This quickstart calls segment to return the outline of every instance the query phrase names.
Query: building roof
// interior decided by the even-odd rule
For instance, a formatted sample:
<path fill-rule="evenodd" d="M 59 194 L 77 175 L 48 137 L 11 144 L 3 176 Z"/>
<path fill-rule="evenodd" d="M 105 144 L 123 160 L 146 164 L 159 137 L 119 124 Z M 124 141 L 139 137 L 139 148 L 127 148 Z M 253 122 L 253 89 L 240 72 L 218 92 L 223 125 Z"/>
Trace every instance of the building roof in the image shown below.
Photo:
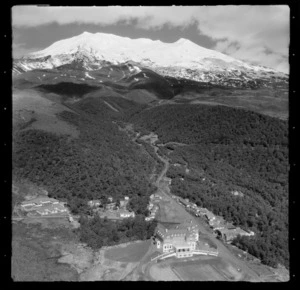
<path fill-rule="evenodd" d="M 51 202 L 59 202 L 59 201 L 53 198 L 45 197 L 38 197 L 30 200 L 24 201 L 23 200 L 22 205 L 24 205 L 33 203 L 37 203 L 48 202 L 46 201 Z"/>
<path fill-rule="evenodd" d="M 179 201 L 186 206 L 189 205 L 191 204 L 187 201 L 181 198 L 179 198 Z"/>
<path fill-rule="evenodd" d="M 127 211 L 129 210 L 121 209 L 120 209 L 118 213 L 121 215 L 121 214 L 126 215 L 133 215 L 133 212 Z"/>
<path fill-rule="evenodd" d="M 222 233 L 220 234 L 226 234 L 226 236 L 237 235 L 246 235 L 249 233 L 245 231 L 238 227 L 239 228 L 229 229 L 228 228 L 220 229 L 218 230 Z"/>
<path fill-rule="evenodd" d="M 194 235 L 194 234 L 198 229 L 198 225 L 191 220 L 192 221 L 187 221 L 183 223 L 174 225 L 169 225 L 167 226 L 162 224 L 158 224 L 156 232 L 165 239 L 177 238 L 181 236 L 187 238 Z"/>
<path fill-rule="evenodd" d="M 215 216 L 212 212 L 208 211 L 204 214 L 206 215 L 208 219 L 214 219 L 215 217 Z"/>
<path fill-rule="evenodd" d="M 38 210 L 40 211 L 49 210 L 53 210 L 57 209 L 59 210 L 66 209 L 63 205 L 59 204 L 54 204 L 56 205 L 50 204 L 49 205 L 45 205 L 39 208 Z"/>

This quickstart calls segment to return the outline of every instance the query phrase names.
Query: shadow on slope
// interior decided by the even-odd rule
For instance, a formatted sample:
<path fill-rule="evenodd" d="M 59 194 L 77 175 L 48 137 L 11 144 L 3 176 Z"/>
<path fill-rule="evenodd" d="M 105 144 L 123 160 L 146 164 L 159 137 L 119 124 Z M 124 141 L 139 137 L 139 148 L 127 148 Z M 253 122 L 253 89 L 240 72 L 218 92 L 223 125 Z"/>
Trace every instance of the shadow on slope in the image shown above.
<path fill-rule="evenodd" d="M 86 94 L 93 91 L 98 90 L 99 90 L 99 87 L 87 85 L 88 84 L 79 84 L 71 82 L 59 82 L 61 83 L 53 84 L 41 85 L 34 87 L 43 91 L 48 92 L 54 93 L 66 96 L 74 96 L 81 97 Z"/>

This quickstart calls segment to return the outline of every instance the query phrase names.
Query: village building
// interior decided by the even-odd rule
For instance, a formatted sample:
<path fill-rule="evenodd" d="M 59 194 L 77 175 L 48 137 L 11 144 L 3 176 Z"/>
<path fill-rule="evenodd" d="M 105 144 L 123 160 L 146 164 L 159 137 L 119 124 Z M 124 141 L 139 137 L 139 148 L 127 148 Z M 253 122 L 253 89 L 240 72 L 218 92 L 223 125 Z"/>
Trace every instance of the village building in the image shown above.
<path fill-rule="evenodd" d="M 154 204 L 153 203 L 149 203 L 149 205 L 147 207 L 148 210 L 151 210 L 154 206 Z"/>
<path fill-rule="evenodd" d="M 116 204 L 116 202 L 111 202 L 113 203 L 106 204 L 106 210 L 113 210 L 115 208 Z"/>
<path fill-rule="evenodd" d="M 46 215 L 52 214 L 65 213 L 69 211 L 61 204 L 59 204 L 53 205 L 55 204 L 48 204 L 50 205 L 46 205 L 36 211 L 38 213 L 43 216 Z"/>
<path fill-rule="evenodd" d="M 239 235 L 242 236 L 253 236 L 255 233 L 251 231 L 245 231 L 238 227 L 237 228 L 233 228 L 227 229 L 229 228 L 220 229 L 216 230 L 217 235 L 223 239 L 224 241 L 229 242 L 230 242 Z"/>
<path fill-rule="evenodd" d="M 64 203 L 58 201 L 58 200 L 51 198 L 46 197 L 42 196 L 44 197 L 38 197 L 27 201 L 23 201 L 21 205 L 21 209 L 25 210 L 27 212 L 35 212 L 43 216 L 45 215 L 63 213 L 67 213 L 69 209 L 65 208 Z"/>
<path fill-rule="evenodd" d="M 189 257 L 193 256 L 193 251 L 196 250 L 196 244 L 199 238 L 199 232 L 198 225 L 192 222 L 192 221 L 185 223 L 179 225 L 168 227 L 162 224 L 159 224 L 156 230 L 155 240 L 158 249 L 161 249 L 163 253 L 169 253 L 173 252 L 178 258 Z"/>
<path fill-rule="evenodd" d="M 235 196 L 238 196 L 243 197 L 244 195 L 241 191 L 233 190 L 235 191 L 231 191 L 231 194 Z"/>
<path fill-rule="evenodd" d="M 211 212 L 207 210 L 207 212 L 203 215 L 206 217 L 209 222 L 211 222 L 215 220 L 216 219 L 215 215 Z"/>
<path fill-rule="evenodd" d="M 223 218 L 218 216 L 214 216 L 214 218 L 209 220 L 209 224 L 211 228 L 212 227 L 214 229 L 220 228 L 224 228 L 225 226 L 225 222 Z"/>
<path fill-rule="evenodd" d="M 33 207 L 39 207 L 48 204 L 59 204 L 59 201 L 55 199 L 46 197 L 38 197 L 27 201 L 23 201 L 21 204 L 21 208 L 25 209 L 25 210 L 30 208 Z"/>
<path fill-rule="evenodd" d="M 99 207 L 101 205 L 101 201 L 99 200 L 90 200 L 89 202 L 88 200 L 88 205 L 91 207 Z"/>
<path fill-rule="evenodd" d="M 120 218 L 128 218 L 132 217 L 133 218 L 135 217 L 135 213 L 134 212 L 130 212 L 126 210 L 119 210 L 118 214 Z"/>
<path fill-rule="evenodd" d="M 188 200 L 186 199 L 179 198 L 178 201 L 184 206 L 188 208 L 190 207 L 190 204 Z"/>
<path fill-rule="evenodd" d="M 162 197 L 161 196 L 157 194 L 153 194 L 152 200 L 153 199 L 162 199 Z"/>

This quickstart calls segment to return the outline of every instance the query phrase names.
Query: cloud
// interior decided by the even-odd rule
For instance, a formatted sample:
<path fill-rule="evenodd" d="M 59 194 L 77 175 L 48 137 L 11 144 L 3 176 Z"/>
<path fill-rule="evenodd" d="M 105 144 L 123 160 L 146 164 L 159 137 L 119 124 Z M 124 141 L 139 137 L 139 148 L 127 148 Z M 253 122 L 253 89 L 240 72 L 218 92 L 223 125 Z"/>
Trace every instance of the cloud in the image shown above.
<path fill-rule="evenodd" d="M 46 7 L 24 6 L 16 6 L 12 8 L 12 17 L 13 27 L 34 27 L 55 22 L 62 25 L 73 23 L 95 24 L 105 26 L 119 23 L 132 24 L 141 29 L 150 29 L 155 30 L 160 29 L 165 25 L 182 29 L 196 24 L 200 34 L 210 37 L 216 44 L 214 49 L 242 59 L 282 69 L 288 67 L 287 56 L 288 58 L 289 36 L 289 8 L 287 5 L 267 6 L 250 6 L 243 5 L 239 6 L 184 6 L 150 7 L 143 6 L 129 7 L 116 6 L 102 7 Z"/>
<path fill-rule="evenodd" d="M 23 57 L 25 55 L 29 54 L 29 53 L 38 51 L 42 49 L 41 47 L 36 47 L 26 48 L 26 44 L 24 43 L 13 43 L 12 48 L 12 54 L 14 59 L 17 59 Z"/>

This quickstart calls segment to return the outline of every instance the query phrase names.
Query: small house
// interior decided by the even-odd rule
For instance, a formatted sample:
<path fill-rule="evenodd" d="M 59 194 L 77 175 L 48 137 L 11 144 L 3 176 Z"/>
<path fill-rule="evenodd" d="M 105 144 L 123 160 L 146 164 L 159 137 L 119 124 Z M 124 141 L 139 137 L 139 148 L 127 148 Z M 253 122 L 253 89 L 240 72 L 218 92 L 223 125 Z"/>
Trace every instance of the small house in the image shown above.
<path fill-rule="evenodd" d="M 120 210 L 119 213 L 118 212 L 120 218 L 128 218 L 132 217 L 133 218 L 135 217 L 135 213 L 134 212 L 130 212 L 126 210 Z"/>
<path fill-rule="evenodd" d="M 237 228 L 231 229 L 220 229 L 216 230 L 216 233 L 221 237 L 227 242 L 230 242 L 239 235 L 242 236 L 247 236 L 255 234 L 252 232 L 250 233 L 245 231 L 238 227 Z"/>
<path fill-rule="evenodd" d="M 88 205 L 91 207 L 99 207 L 101 205 L 101 201 L 99 200 L 90 200 L 89 202 L 88 200 Z"/>
<path fill-rule="evenodd" d="M 183 205 L 188 208 L 190 207 L 190 203 L 185 199 L 179 199 L 179 202 Z"/>
<path fill-rule="evenodd" d="M 212 212 L 208 211 L 205 213 L 205 216 L 209 222 L 210 222 L 216 219 L 216 218 Z"/>
<path fill-rule="evenodd" d="M 106 210 L 113 210 L 115 208 L 116 204 L 116 202 L 114 202 L 112 203 L 106 204 Z"/>

